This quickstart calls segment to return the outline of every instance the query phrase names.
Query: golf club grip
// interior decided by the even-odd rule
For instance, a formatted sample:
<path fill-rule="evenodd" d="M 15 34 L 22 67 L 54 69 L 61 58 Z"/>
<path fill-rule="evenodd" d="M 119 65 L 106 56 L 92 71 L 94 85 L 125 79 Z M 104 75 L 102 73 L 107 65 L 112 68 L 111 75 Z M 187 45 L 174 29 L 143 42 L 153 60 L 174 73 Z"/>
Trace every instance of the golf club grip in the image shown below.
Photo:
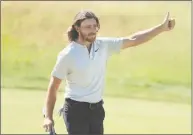
<path fill-rule="evenodd" d="M 49 135 L 56 135 L 56 133 L 54 127 L 52 125 L 51 132 L 50 130 Z"/>
<path fill-rule="evenodd" d="M 57 135 L 55 131 L 55 129 L 53 125 L 51 128 L 51 132 L 50 130 L 49 135 Z M 45 119 L 45 114 L 44 117 Z"/>
<path fill-rule="evenodd" d="M 53 125 L 52 124 L 51 131 L 49 131 L 49 135 L 57 135 L 55 131 L 55 129 Z M 43 116 L 45 119 L 45 110 L 43 108 L 42 112 L 43 110 Z"/>

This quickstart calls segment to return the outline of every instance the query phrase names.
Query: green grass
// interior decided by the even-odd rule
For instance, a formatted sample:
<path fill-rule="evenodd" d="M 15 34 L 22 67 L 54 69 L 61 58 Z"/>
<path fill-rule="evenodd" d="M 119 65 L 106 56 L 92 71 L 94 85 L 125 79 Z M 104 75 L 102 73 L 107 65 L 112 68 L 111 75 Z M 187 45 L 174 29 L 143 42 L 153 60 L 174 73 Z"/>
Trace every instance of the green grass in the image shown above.
<path fill-rule="evenodd" d="M 7 88 L 39 89 L 46 90 L 48 83 L 51 71 L 55 63 L 58 52 L 68 44 L 65 32 L 71 23 L 74 16 L 80 9 L 91 9 L 99 16 L 101 24 L 101 29 L 98 35 L 105 36 L 128 36 L 134 32 L 148 28 L 158 24 L 162 21 L 166 12 L 170 11 L 172 17 L 176 18 L 176 26 L 173 31 L 161 34 L 153 40 L 143 45 L 125 50 L 121 54 L 112 56 L 108 63 L 106 81 L 106 88 L 105 95 L 110 96 L 114 96 L 136 98 L 142 98 L 152 100 L 160 100 L 177 102 L 190 103 L 191 99 L 190 93 L 191 85 L 191 9 L 191 2 L 123 2 L 112 2 L 108 6 L 109 2 L 79 2 L 80 6 L 73 2 L 4 2 L 2 4 L 2 29 L 1 33 L 2 43 L 2 87 Z"/>
<path fill-rule="evenodd" d="M 125 50 L 118 55 L 112 56 L 108 62 L 106 78 L 105 97 L 104 95 L 106 113 L 105 124 L 105 134 L 115 133 L 144 134 L 162 134 L 166 133 L 177 134 L 190 134 L 191 130 L 191 32 L 191 2 L 165 2 L 152 2 L 148 1 L 133 2 L 129 1 L 115 2 L 102 2 L 104 1 L 92 2 L 76 2 L 56 2 L 52 1 L 46 2 L 41 1 L 19 2 L 3 1 L 1 4 L 1 13 L 2 17 L 1 24 L 2 29 L 1 34 L 2 43 L 1 54 L 2 70 L 1 75 L 2 100 L 1 105 L 2 111 L 1 115 L 2 131 L 3 134 L 33 134 L 45 133 L 42 127 L 43 119 L 41 113 L 45 97 L 45 91 L 48 85 L 50 73 L 55 63 L 58 52 L 68 44 L 65 32 L 71 23 L 74 16 L 78 11 L 85 8 L 93 10 L 99 16 L 101 24 L 99 35 L 104 36 L 128 36 L 134 32 L 148 28 L 158 24 L 162 21 L 166 12 L 170 11 L 171 15 L 176 19 L 176 26 L 173 31 L 162 34 L 151 41 L 143 45 Z M 63 119 L 56 116 L 56 111 L 63 102 L 63 89 L 64 83 L 62 83 L 54 112 L 55 116 L 57 133 L 62 134 L 66 133 Z"/>
<path fill-rule="evenodd" d="M 187 104 L 180 104 L 164 102 L 153 102 L 149 101 L 132 99 L 114 98 L 106 96 L 104 99 L 105 103 L 104 105 L 106 113 L 104 124 L 106 134 L 118 133 L 127 134 L 162 134 L 166 133 L 177 134 L 191 134 L 191 106 Z M 1 120 L 2 126 L 1 128 L 2 134 L 45 134 L 44 130 L 42 127 L 43 122 L 43 118 L 41 113 L 44 100 L 45 96 L 45 92 L 41 91 L 25 90 L 6 89 L 2 89 L 2 107 Z M 62 117 L 57 116 L 57 111 L 64 101 L 63 98 L 63 93 L 59 92 L 57 100 L 56 105 L 54 112 L 55 126 L 58 134 L 62 134 L 66 133 L 64 122 Z"/>

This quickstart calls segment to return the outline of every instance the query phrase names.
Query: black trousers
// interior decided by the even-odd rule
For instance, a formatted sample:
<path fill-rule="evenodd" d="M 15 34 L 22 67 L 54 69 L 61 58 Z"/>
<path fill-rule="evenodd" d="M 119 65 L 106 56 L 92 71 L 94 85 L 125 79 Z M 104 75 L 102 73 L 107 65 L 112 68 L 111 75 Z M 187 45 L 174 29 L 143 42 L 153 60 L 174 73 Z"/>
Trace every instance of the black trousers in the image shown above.
<path fill-rule="evenodd" d="M 84 102 L 80 102 L 72 100 L 68 98 L 68 99 L 65 100 L 64 110 L 64 114 L 63 116 L 64 120 L 67 130 L 68 134 L 71 135 L 77 134 L 88 135 L 92 134 L 99 135 L 103 135 L 104 132 L 103 121 L 105 117 L 105 111 L 103 107 L 103 101 L 101 101 L 97 103 L 92 104 Z"/>

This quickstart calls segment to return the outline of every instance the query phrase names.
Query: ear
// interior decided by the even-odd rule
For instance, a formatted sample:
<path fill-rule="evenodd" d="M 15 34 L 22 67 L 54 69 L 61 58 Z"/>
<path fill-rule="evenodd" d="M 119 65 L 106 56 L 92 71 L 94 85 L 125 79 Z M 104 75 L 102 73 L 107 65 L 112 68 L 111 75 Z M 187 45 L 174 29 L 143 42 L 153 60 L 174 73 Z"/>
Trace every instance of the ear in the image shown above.
<path fill-rule="evenodd" d="M 80 30 L 78 26 L 74 26 L 76 31 L 79 32 Z"/>

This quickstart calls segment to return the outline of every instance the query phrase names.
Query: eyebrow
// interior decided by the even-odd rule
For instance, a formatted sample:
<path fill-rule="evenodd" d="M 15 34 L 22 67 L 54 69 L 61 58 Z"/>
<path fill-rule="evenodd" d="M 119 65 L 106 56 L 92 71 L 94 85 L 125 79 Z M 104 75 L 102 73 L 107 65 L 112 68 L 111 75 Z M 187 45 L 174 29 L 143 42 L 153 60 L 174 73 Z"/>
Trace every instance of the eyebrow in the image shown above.
<path fill-rule="evenodd" d="M 84 26 L 97 26 L 97 24 L 92 24 L 94 25 L 89 24 Z"/>

